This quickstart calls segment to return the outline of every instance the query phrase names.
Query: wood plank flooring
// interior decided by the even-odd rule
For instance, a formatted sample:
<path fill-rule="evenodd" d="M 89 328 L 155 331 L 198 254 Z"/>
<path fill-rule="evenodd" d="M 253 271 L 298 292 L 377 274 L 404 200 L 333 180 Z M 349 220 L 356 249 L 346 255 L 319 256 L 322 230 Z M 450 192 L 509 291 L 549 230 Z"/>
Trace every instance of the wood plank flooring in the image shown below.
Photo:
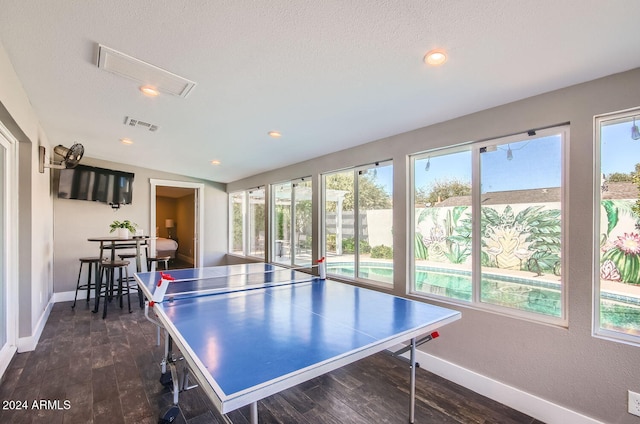
<path fill-rule="evenodd" d="M 67 423 L 71 424 L 92 423 L 156 423 L 161 412 L 172 404 L 172 394 L 158 382 L 163 349 L 156 346 L 156 328 L 145 319 L 143 311 L 135 307 L 132 314 L 111 304 L 107 318 L 103 321 L 100 314 L 93 314 L 83 300 L 73 311 L 70 302 L 59 303 L 54 306 L 35 351 L 19 354 L 14 357 L 0 384 L 0 401 L 7 407 L 9 401 L 27 401 L 27 410 L 0 410 L 0 421 L 10 423 Z M 406 423 L 408 419 L 408 368 L 406 364 L 385 354 L 380 353 L 309 381 L 258 402 L 260 422 L 272 424 L 385 424 Z M 503 423 L 544 424 L 530 417 L 418 368 L 416 396 L 416 423 Z M 197 388 L 180 394 L 181 413 L 174 422 L 180 424 L 224 423 L 222 419 L 201 389 Z M 248 424 L 249 410 L 245 407 L 230 413 L 229 417 L 234 424 Z M 33 409 L 33 402 L 38 400 L 60 401 L 42 409 Z"/>

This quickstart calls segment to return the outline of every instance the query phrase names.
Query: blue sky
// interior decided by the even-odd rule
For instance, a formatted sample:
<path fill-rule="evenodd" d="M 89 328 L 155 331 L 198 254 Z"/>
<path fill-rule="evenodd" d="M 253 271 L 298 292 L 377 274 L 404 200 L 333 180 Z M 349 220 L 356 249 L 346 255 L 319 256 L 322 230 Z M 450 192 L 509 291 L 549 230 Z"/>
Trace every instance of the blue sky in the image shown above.
<path fill-rule="evenodd" d="M 640 162 L 640 140 L 632 140 L 631 133 L 632 121 L 606 126 L 602 128 L 601 145 L 601 170 L 607 175 L 616 172 L 630 173 L 635 171 L 635 164 Z M 636 125 L 640 126 L 640 120 L 636 120 Z"/>
<path fill-rule="evenodd" d="M 551 136 L 507 144 L 497 145 L 495 150 L 482 153 L 481 158 L 482 182 L 483 192 L 490 192 L 555 187 L 560 186 L 561 178 L 561 149 L 559 136 Z M 425 170 L 427 159 L 416 161 L 415 174 L 416 186 L 421 187 L 428 187 L 434 180 L 455 180 L 471 182 L 471 151 L 464 151 L 443 156 L 431 157 L 429 171 Z M 508 159 L 508 152 L 511 148 L 511 160 Z"/>
<path fill-rule="evenodd" d="M 490 151 L 482 154 L 482 180 L 483 192 L 490 192 L 555 187 L 559 187 L 561 183 L 561 148 L 558 135 L 514 143 L 499 145 L 495 151 Z M 640 140 L 631 139 L 631 121 L 603 127 L 601 145 L 602 170 L 606 175 L 615 172 L 634 172 L 636 163 L 640 162 Z M 471 151 L 463 151 L 442 156 L 431 156 L 429 160 L 429 171 L 425 170 L 427 158 L 417 160 L 415 167 L 415 179 L 417 187 L 428 187 L 434 180 L 450 180 L 471 181 Z M 391 193 L 392 169 L 389 165 L 377 169 L 376 182 L 384 186 L 387 192 Z M 512 160 L 507 159 L 507 149 L 512 149 Z M 638 123 L 640 127 L 640 116 Z"/>

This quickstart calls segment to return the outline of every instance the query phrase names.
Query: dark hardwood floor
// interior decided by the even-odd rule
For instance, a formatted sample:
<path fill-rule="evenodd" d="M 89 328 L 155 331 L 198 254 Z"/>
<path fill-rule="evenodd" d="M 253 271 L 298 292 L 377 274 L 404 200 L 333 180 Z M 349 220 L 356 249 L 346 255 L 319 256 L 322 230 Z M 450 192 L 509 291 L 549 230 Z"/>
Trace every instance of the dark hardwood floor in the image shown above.
<path fill-rule="evenodd" d="M 189 268 L 193 268 L 193 264 L 182 260 L 181 259 L 176 257 L 176 258 L 171 259 L 169 262 L 169 269 L 178 269 Z"/>
<path fill-rule="evenodd" d="M 143 311 L 136 307 L 131 314 L 112 305 L 104 321 L 81 301 L 74 311 L 70 302 L 59 303 L 54 306 L 35 351 L 19 354 L 14 357 L 0 384 L 0 399 L 7 410 L 0 410 L 0 421 L 8 423 L 157 423 L 160 412 L 172 404 L 172 394 L 159 383 L 162 347 L 156 347 L 156 328 L 145 319 Z M 294 387 L 258 402 L 260 423 L 356 424 L 406 423 L 408 418 L 408 368 L 406 364 L 385 354 L 380 353 Z M 523 414 L 418 368 L 417 372 L 416 423 L 541 423 Z M 181 415 L 173 422 L 190 424 L 223 423 L 222 419 L 200 388 L 180 393 Z M 230 413 L 229 417 L 234 424 L 248 424 L 249 410 L 245 407 Z M 34 409 L 34 401 L 55 401 L 41 409 Z M 17 402 L 24 407 L 26 402 L 27 410 L 16 410 Z M 257 348 L 248 341 L 248 349 Z"/>

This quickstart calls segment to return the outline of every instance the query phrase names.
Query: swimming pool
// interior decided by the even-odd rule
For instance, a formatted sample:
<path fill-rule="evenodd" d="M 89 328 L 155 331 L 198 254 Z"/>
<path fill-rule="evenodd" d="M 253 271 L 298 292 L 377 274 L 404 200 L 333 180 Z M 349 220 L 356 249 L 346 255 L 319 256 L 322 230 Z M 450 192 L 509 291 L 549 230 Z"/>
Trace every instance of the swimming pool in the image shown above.
<path fill-rule="evenodd" d="M 562 303 L 560 283 L 542 279 L 517 277 L 485 273 L 481 285 L 482 301 L 489 303 L 560 318 Z M 470 271 L 422 266 L 418 266 L 415 271 L 415 290 L 419 293 L 430 294 L 468 302 L 472 301 L 472 287 Z M 602 291 L 601 298 L 601 326 L 612 329 L 623 328 L 640 334 L 640 298 Z M 378 262 L 361 262 L 359 277 L 393 283 L 393 264 Z M 326 272 L 354 278 L 354 263 L 334 263 L 328 262 Z"/>
<path fill-rule="evenodd" d="M 560 317 L 562 303 L 560 283 L 538 279 L 517 277 L 488 273 L 484 272 L 481 284 L 481 301 L 492 304 L 556 317 Z M 443 268 L 417 267 L 415 271 L 415 290 L 422 293 L 438 295 L 469 302 L 472 300 L 472 292 L 471 271 L 455 270 Z"/>

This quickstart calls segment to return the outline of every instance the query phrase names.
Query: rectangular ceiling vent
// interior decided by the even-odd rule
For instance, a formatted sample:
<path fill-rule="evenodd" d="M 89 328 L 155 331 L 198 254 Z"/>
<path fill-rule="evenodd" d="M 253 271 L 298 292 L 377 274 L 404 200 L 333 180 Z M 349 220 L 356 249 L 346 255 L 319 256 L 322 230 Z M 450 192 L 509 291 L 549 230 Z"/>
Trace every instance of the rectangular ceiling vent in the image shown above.
<path fill-rule="evenodd" d="M 98 61 L 97 65 L 99 68 L 138 82 L 141 85 L 149 85 L 153 86 L 162 92 L 174 95 L 180 97 L 186 97 L 191 91 L 195 87 L 196 83 L 187 79 L 150 64 L 105 46 L 99 44 L 98 57 Z"/>
<path fill-rule="evenodd" d="M 148 123 L 146 122 L 135 119 L 129 117 L 125 117 L 125 125 L 127 125 L 133 127 L 140 128 L 146 130 L 150 132 L 155 132 L 157 131 L 159 127 L 157 125 Z"/>

